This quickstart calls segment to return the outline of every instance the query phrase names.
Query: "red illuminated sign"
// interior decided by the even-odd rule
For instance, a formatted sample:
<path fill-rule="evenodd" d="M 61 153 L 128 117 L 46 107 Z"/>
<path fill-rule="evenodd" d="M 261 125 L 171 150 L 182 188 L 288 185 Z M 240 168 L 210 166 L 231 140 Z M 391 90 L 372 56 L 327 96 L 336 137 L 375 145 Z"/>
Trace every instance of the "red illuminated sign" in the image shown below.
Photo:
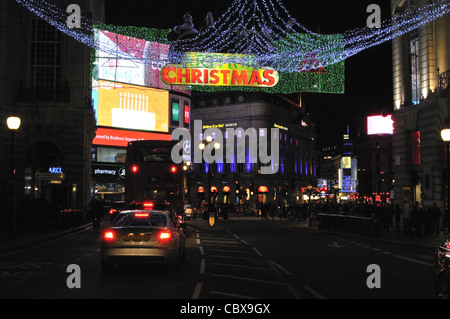
<path fill-rule="evenodd" d="M 187 104 L 185 104 L 184 109 L 184 123 L 188 125 L 190 122 L 190 106 Z"/>
<path fill-rule="evenodd" d="M 266 193 L 270 190 L 267 189 L 269 188 L 265 186 L 261 186 L 258 188 L 258 192 L 261 193 Z"/>
<path fill-rule="evenodd" d="M 163 82 L 169 85 L 197 85 L 220 86 L 237 86 L 272 87 L 278 84 L 279 78 L 278 72 L 272 69 L 254 69 L 250 68 L 244 69 L 235 69 L 231 68 L 227 69 L 185 68 L 180 68 L 173 66 L 163 67 L 161 74 L 161 78 Z"/>
<path fill-rule="evenodd" d="M 93 141 L 93 145 L 114 146 L 126 147 L 129 142 L 133 141 L 146 140 L 160 140 L 171 141 L 171 135 L 169 134 L 152 133 L 112 129 L 98 127 L 96 132 L 96 136 Z"/>

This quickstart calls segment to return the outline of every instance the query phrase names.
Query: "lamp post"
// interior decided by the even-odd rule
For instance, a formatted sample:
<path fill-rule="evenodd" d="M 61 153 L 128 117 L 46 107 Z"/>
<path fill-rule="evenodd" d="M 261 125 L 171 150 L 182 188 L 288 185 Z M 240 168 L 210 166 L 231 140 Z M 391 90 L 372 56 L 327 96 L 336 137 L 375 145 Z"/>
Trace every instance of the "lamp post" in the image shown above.
<path fill-rule="evenodd" d="M 444 208 L 446 208 L 446 210 L 445 214 L 450 214 L 450 149 L 449 151 L 450 143 L 450 124 L 447 124 L 442 128 L 441 133 L 441 137 L 444 142 L 445 142 L 447 162 L 447 169 L 446 167 L 447 173 L 446 185 L 447 187 L 447 198 L 444 197 Z M 443 226 L 447 228 L 447 225 Z"/>
<path fill-rule="evenodd" d="M 211 164 L 208 163 L 208 190 L 207 194 L 208 198 L 208 208 L 210 215 L 210 222 L 211 226 L 213 226 L 215 222 L 215 213 L 213 218 L 212 216 L 211 218 L 211 206 L 215 203 L 211 203 L 211 180 L 212 176 L 211 167 L 212 169 Z M 199 145 L 199 149 L 203 151 L 206 147 L 208 145 L 213 142 L 213 137 L 211 136 L 206 136 L 206 141 L 202 141 Z M 220 149 L 220 143 L 216 142 L 214 144 L 214 149 Z"/>
<path fill-rule="evenodd" d="M 309 227 L 313 226 L 312 225 L 311 214 L 311 199 L 313 186 L 311 185 L 309 185 L 307 186 L 308 190 L 308 194 L 309 198 L 308 203 L 308 211 Z"/>
<path fill-rule="evenodd" d="M 337 203 L 337 199 L 339 190 L 339 186 L 340 185 L 336 184 L 333 186 L 334 190 L 334 200 L 336 206 Z"/>
<path fill-rule="evenodd" d="M 7 126 L 11 133 L 11 152 L 10 185 L 9 193 L 10 209 L 10 222 L 8 232 L 8 237 L 12 239 L 16 237 L 16 231 L 15 208 L 14 184 L 15 174 L 15 163 L 14 159 L 15 143 L 15 134 L 20 127 L 21 123 L 21 119 L 16 116 L 11 116 L 7 118 Z"/>

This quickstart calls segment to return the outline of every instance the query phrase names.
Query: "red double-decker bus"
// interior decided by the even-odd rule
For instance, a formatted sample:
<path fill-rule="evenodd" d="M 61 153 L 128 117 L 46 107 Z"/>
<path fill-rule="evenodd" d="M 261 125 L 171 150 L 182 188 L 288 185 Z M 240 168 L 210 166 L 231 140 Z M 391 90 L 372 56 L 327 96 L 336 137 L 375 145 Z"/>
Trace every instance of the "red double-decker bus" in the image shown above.
<path fill-rule="evenodd" d="M 125 193 L 125 199 L 127 207 L 133 204 L 142 205 L 143 209 L 157 208 L 167 201 L 178 216 L 183 214 L 184 196 L 184 177 L 182 165 L 173 163 L 171 156 L 172 149 L 178 141 L 164 141 L 147 140 L 143 141 L 128 142 L 126 164 Z"/>

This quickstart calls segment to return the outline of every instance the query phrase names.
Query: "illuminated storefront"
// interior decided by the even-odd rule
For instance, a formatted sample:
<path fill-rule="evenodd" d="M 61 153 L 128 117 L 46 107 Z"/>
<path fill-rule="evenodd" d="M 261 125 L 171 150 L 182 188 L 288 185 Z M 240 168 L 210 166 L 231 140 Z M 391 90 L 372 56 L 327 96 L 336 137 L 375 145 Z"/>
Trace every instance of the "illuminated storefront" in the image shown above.
<path fill-rule="evenodd" d="M 238 93 L 234 92 L 210 94 L 196 94 L 194 101 L 193 122 L 201 119 L 203 132 L 208 129 L 218 129 L 222 133 L 223 143 L 220 148 L 223 152 L 223 163 L 195 163 L 189 178 L 192 202 L 196 205 L 207 199 L 208 174 L 211 173 L 211 184 L 218 192 L 214 199 L 218 206 L 226 204 L 250 207 L 263 203 L 274 203 L 278 204 L 301 202 L 301 188 L 316 182 L 315 132 L 308 115 L 302 113 L 301 107 L 271 94 L 259 93 Z M 273 128 L 278 129 L 279 151 L 279 161 L 274 161 L 271 154 L 270 164 L 274 174 L 261 174 L 262 165 L 259 152 L 249 148 L 247 143 L 243 162 L 237 161 L 237 152 L 229 151 L 227 142 L 230 137 L 229 132 L 233 131 L 235 140 L 233 144 L 237 151 L 237 139 L 243 137 L 248 128 L 254 129 L 258 143 Z M 230 157 L 232 153 L 234 157 L 234 162 Z"/>

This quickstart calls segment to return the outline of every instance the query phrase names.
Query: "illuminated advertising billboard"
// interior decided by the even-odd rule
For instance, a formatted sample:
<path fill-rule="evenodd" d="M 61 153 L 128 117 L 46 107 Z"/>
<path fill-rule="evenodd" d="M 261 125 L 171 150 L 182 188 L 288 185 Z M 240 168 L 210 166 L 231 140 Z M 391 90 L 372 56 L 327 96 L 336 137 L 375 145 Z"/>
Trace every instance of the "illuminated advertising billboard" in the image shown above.
<path fill-rule="evenodd" d="M 169 91 L 179 92 L 190 95 L 185 86 L 166 85 L 161 79 L 160 72 L 167 62 L 167 57 L 170 45 L 162 43 L 137 38 L 108 31 L 95 29 L 96 50 L 92 58 L 92 96 L 97 125 L 103 128 L 123 129 L 122 138 L 109 140 L 98 138 L 95 141 L 97 145 L 107 145 L 126 144 L 126 136 L 130 135 L 131 130 L 141 130 L 132 136 L 139 139 L 139 136 L 155 137 L 155 135 L 144 135 L 145 132 L 169 133 Z M 121 142 L 123 135 L 125 140 Z M 156 136 L 159 140 L 162 136 Z"/>
<path fill-rule="evenodd" d="M 174 86 L 165 84 L 160 77 L 160 72 L 167 62 L 167 58 L 170 46 L 162 43 L 148 41 L 102 30 L 96 30 L 96 39 L 98 48 L 104 48 L 109 52 L 105 52 L 100 49 L 96 51 L 96 58 L 94 64 L 93 81 L 105 80 L 136 85 L 188 93 L 187 89 L 182 86 Z"/>
<path fill-rule="evenodd" d="M 98 82 L 97 107 L 97 125 L 102 126 L 149 131 L 162 132 L 168 133 L 169 129 L 168 107 L 169 95 L 168 91 L 121 83 L 99 80 Z"/>
<path fill-rule="evenodd" d="M 371 116 L 367 117 L 367 135 L 392 135 L 394 132 L 394 122 L 391 115 L 384 116 L 380 115 L 376 115 L 378 116 Z"/>

